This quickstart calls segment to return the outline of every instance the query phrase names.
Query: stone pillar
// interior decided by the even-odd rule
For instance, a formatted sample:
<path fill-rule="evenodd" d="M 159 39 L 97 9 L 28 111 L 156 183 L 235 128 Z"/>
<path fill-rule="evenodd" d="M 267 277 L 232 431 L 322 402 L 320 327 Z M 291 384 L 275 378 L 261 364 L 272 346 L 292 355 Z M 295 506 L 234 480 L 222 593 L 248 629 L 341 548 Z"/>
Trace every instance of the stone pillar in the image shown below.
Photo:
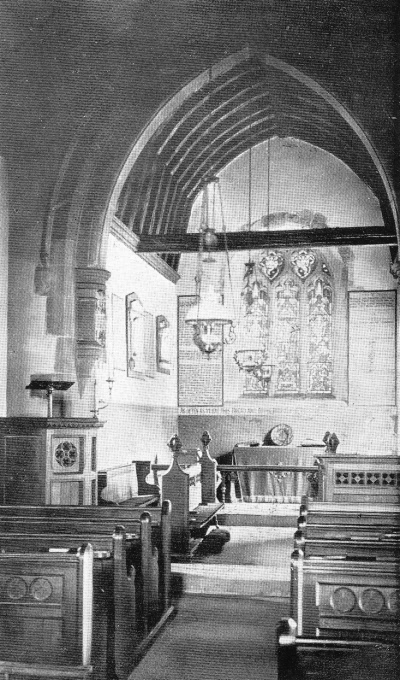
<path fill-rule="evenodd" d="M 99 360 L 105 360 L 107 316 L 106 315 L 106 283 L 111 273 L 101 268 L 76 268 L 76 318 L 77 326 L 76 330 L 77 376 L 81 393 L 92 375 L 95 364 Z"/>

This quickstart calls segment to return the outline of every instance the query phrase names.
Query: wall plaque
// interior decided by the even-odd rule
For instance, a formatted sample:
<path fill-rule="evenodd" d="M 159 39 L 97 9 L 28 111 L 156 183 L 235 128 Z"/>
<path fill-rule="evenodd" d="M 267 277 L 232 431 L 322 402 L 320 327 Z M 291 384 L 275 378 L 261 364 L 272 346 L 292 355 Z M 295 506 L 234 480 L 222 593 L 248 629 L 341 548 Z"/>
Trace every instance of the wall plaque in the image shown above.
<path fill-rule="evenodd" d="M 351 404 L 370 405 L 395 405 L 396 401 L 396 290 L 384 290 L 382 291 L 357 291 L 349 292 L 349 400 Z"/>
<path fill-rule="evenodd" d="M 115 370 L 127 371 L 126 329 L 125 314 L 125 300 L 113 293 L 111 297 L 112 317 L 112 344 L 113 366 Z"/>
<path fill-rule="evenodd" d="M 184 322 L 189 309 L 196 301 L 196 296 L 178 296 L 178 406 L 223 406 L 223 348 L 208 357 L 202 354 L 198 347 L 193 343 L 191 326 Z"/>

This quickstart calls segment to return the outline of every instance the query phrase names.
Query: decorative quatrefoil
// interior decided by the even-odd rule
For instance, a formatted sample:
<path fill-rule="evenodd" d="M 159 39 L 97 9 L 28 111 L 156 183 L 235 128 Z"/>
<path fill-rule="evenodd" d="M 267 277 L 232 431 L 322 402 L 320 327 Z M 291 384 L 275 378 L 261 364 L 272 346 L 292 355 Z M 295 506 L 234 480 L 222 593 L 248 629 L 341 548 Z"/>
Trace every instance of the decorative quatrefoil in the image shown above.
<path fill-rule="evenodd" d="M 67 468 L 71 467 L 76 463 L 78 455 L 78 451 L 73 443 L 68 441 L 64 441 L 58 445 L 55 451 L 55 458 L 58 463 L 61 467 Z"/>

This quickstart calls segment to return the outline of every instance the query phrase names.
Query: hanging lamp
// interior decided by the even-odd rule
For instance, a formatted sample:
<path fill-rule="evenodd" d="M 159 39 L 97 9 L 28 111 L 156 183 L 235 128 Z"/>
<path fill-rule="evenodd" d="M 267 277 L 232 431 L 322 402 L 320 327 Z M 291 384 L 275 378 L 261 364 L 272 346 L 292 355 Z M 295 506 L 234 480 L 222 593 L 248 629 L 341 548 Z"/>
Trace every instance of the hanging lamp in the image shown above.
<path fill-rule="evenodd" d="M 221 294 L 217 292 L 212 284 L 208 284 L 206 291 L 204 293 L 203 270 L 203 262 L 212 263 L 216 261 L 210 256 L 212 250 L 218 242 L 218 238 L 215 232 L 215 187 L 218 181 L 218 177 L 212 177 L 204 187 L 203 192 L 200 225 L 200 235 L 197 271 L 195 279 L 196 285 L 196 303 L 189 309 L 184 322 L 191 325 L 193 330 L 193 340 L 202 353 L 208 357 L 221 349 L 223 342 L 232 338 L 233 334 L 233 316 L 221 299 Z M 210 227 L 209 216 L 209 182 L 214 183 L 213 202 L 213 223 Z M 227 326 L 226 340 L 223 332 Z M 202 258 L 206 250 L 206 258 Z"/>
<path fill-rule="evenodd" d="M 268 384 L 272 375 L 272 367 L 268 350 L 269 334 L 268 311 L 268 291 L 260 274 L 258 264 L 249 251 L 249 258 L 245 266 L 244 281 L 241 295 L 242 299 L 243 318 L 239 326 L 237 341 L 237 347 L 233 357 L 240 370 L 254 377 L 262 391 L 268 391 Z M 248 230 L 251 231 L 252 221 L 252 155 L 250 146 L 249 150 L 248 183 L 249 188 L 248 203 Z"/>

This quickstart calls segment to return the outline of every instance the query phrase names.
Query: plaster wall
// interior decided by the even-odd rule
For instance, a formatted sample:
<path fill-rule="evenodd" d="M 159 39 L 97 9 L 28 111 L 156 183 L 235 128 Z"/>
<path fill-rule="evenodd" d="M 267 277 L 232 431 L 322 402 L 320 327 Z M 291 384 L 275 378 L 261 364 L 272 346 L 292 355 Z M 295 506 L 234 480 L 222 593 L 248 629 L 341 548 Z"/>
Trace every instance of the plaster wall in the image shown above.
<path fill-rule="evenodd" d="M 238 442 L 261 441 L 270 428 L 279 423 L 288 423 L 294 430 L 293 445 L 299 445 L 307 438 L 321 440 L 326 431 L 335 431 L 341 442 L 339 451 L 343 453 L 376 453 L 379 443 L 379 453 L 397 453 L 397 407 L 385 405 L 368 406 L 369 380 L 365 375 L 365 398 L 362 404 L 348 403 L 347 365 L 347 291 L 395 290 L 396 283 L 389 270 L 391 261 L 388 247 L 331 248 L 320 251 L 334 273 L 336 290 L 335 305 L 340 314 L 336 322 L 334 353 L 334 398 L 302 398 L 255 396 L 243 396 L 243 376 L 234 364 L 232 346 L 224 347 L 224 406 L 220 408 L 179 408 L 179 431 L 185 446 L 196 446 L 201 432 L 207 428 L 213 438 L 211 449 L 214 455 L 228 451 Z M 274 140 L 270 177 L 270 213 L 310 211 L 323 213 L 329 227 L 382 224 L 378 202 L 367 187 L 342 163 L 325 152 L 295 140 Z M 227 231 L 245 229 L 248 216 L 248 157 L 247 153 L 220 173 L 220 184 Z M 260 228 L 260 220 L 266 213 L 266 162 L 267 144 L 261 144 L 254 150 L 252 164 L 252 228 Z M 234 253 L 229 256 L 231 280 L 225 271 L 224 291 L 225 301 L 237 316 L 245 262 L 249 259 L 249 253 Z M 188 255 L 181 258 L 179 294 L 195 293 L 193 280 L 197 257 Z M 203 264 L 203 282 L 210 280 L 218 288 L 221 270 L 225 267 L 223 255 L 213 253 L 214 264 Z M 200 199 L 193 207 L 191 230 L 199 229 Z M 216 203 L 217 223 L 220 214 Z"/>
<path fill-rule="evenodd" d="M 176 348 L 176 336 L 177 320 L 175 284 L 168 280 L 113 235 L 109 236 L 107 268 L 111 275 L 107 283 L 107 297 L 109 302 L 116 295 L 122 313 L 114 315 L 111 327 L 111 340 L 107 349 L 107 359 L 103 368 L 99 373 L 99 397 L 103 396 L 105 402 L 109 402 L 105 409 L 100 411 L 100 418 L 105 421 L 99 440 L 99 467 L 109 467 L 135 460 L 145 460 L 157 458 L 161 463 L 169 460 L 168 440 L 177 430 L 176 356 L 172 356 L 171 374 L 156 372 L 155 376 L 140 378 L 127 376 L 126 356 L 120 356 L 125 343 L 126 332 L 125 321 L 125 296 L 133 292 L 138 296 L 145 310 L 155 316 L 164 315 L 171 324 L 171 347 Z M 111 373 L 114 380 L 111 401 L 107 396 L 106 378 Z"/>
<path fill-rule="evenodd" d="M 6 165 L 4 159 L 0 158 L 0 416 L 6 416 L 7 368 L 7 319 L 8 315 L 7 311 L 8 305 L 8 231 L 9 225 L 8 202 L 8 186 Z"/>
<path fill-rule="evenodd" d="M 22 415 L 45 416 L 47 412 L 46 402 L 43 394 L 32 394 L 24 388 L 29 384 L 31 374 L 40 373 L 50 373 L 55 370 L 57 337 L 47 332 L 47 296 L 39 295 L 35 290 L 35 273 L 40 253 L 45 200 L 41 193 L 39 169 L 31 167 L 32 173 L 20 179 L 19 184 L 10 185 L 10 203 L 14 205 L 9 238 L 9 260 L 8 355 L 7 416 Z"/>

